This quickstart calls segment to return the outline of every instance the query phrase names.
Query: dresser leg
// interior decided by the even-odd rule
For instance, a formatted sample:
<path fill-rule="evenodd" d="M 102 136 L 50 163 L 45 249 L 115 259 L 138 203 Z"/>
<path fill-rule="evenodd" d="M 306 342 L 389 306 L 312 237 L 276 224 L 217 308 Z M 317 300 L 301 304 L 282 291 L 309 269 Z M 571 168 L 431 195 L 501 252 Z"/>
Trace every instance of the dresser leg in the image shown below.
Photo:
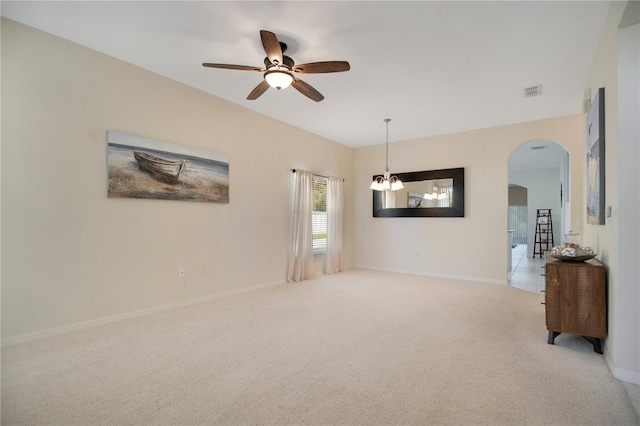
<path fill-rule="evenodd" d="M 594 347 L 594 351 L 599 354 L 603 354 L 603 352 L 600 338 L 596 338 L 595 340 Z"/>
<path fill-rule="evenodd" d="M 555 337 L 556 337 L 561 334 L 561 332 L 549 331 L 548 334 L 548 344 L 553 345 L 554 343 Z"/>
<path fill-rule="evenodd" d="M 592 343 L 595 352 L 599 354 L 603 354 L 602 345 L 602 340 L 599 338 L 595 338 L 582 336 L 584 338 L 591 343 Z"/>

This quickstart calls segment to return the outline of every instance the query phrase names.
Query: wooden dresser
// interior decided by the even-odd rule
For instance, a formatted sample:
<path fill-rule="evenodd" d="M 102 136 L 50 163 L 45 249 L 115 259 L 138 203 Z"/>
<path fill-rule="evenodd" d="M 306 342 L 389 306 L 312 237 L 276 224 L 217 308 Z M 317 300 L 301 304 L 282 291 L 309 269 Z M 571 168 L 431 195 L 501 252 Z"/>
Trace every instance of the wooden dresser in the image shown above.
<path fill-rule="evenodd" d="M 606 269 L 602 263 L 594 259 L 583 262 L 569 262 L 557 260 L 547 255 L 545 269 L 546 279 L 545 302 L 546 323 L 549 334 L 548 343 L 553 344 L 556 337 L 562 333 L 569 333 L 582 336 L 593 344 L 595 352 L 602 354 L 602 344 L 601 339 L 605 339 L 607 330 Z"/>

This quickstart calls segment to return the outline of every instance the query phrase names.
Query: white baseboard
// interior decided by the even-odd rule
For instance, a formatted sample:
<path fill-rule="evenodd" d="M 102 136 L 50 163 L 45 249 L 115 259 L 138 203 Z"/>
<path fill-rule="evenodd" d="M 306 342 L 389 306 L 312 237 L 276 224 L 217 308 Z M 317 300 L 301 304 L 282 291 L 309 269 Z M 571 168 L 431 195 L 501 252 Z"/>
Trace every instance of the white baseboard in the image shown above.
<path fill-rule="evenodd" d="M 508 285 L 508 280 L 497 280 L 477 277 L 457 275 L 441 274 L 427 273 L 422 271 L 418 271 L 402 270 L 382 268 L 378 268 L 367 266 L 357 265 L 353 265 L 353 268 L 368 270 L 406 274 L 439 278 L 458 280 L 467 281 L 471 281 L 488 283 L 497 284 Z"/>
<path fill-rule="evenodd" d="M 640 372 L 621 369 L 616 367 L 613 361 L 609 355 L 606 349 L 606 342 L 605 347 L 604 353 L 606 362 L 613 376 L 617 379 L 623 382 L 629 383 L 635 385 L 640 386 Z"/>
<path fill-rule="evenodd" d="M 72 324 L 64 326 L 56 327 L 39 331 L 1 339 L 0 346 L 5 346 L 28 341 L 44 337 L 61 334 L 75 330 L 84 329 L 100 325 L 149 314 L 162 311 L 205 302 L 216 299 L 249 292 L 264 288 L 285 284 L 287 282 L 283 280 L 264 283 L 229 291 L 209 295 L 197 298 L 140 310 L 125 313 Z"/>

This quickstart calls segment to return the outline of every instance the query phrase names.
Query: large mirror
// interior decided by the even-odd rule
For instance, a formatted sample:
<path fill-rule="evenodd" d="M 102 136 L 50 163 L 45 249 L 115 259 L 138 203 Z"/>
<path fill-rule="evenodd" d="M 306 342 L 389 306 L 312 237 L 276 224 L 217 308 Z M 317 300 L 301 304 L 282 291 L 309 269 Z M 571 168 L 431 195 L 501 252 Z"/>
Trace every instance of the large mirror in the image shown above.
<path fill-rule="evenodd" d="M 396 191 L 373 191 L 373 217 L 464 217 L 464 168 L 449 169 L 435 170 L 405 173 L 399 173 L 395 175 L 403 182 L 404 188 Z"/>

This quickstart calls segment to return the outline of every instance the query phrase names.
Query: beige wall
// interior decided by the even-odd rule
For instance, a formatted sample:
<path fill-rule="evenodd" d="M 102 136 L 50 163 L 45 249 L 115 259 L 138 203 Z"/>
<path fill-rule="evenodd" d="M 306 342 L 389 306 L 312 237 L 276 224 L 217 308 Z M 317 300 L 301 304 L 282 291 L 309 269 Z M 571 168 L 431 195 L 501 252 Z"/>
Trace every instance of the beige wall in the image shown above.
<path fill-rule="evenodd" d="M 507 261 L 508 157 L 521 144 L 536 139 L 547 139 L 558 143 L 571 153 L 571 168 L 572 182 L 582 182 L 584 146 L 582 115 L 570 116 L 400 142 L 390 144 L 389 160 L 392 173 L 461 167 L 465 167 L 465 218 L 372 218 L 371 193 L 367 189 L 372 176 L 383 171 L 385 157 L 384 144 L 356 149 L 354 173 L 355 215 L 354 264 L 363 267 L 422 274 L 505 283 L 507 278 Z M 582 187 L 575 184 L 570 194 L 575 211 L 581 212 L 583 203 Z M 571 220 L 578 222 L 582 219 L 577 216 Z"/>
<path fill-rule="evenodd" d="M 637 70 L 639 46 L 637 32 L 631 38 L 626 53 L 618 50 L 619 27 L 623 21 L 627 24 L 637 24 L 640 19 L 637 2 L 612 2 L 607 20 L 586 87 L 593 95 L 601 87 L 605 88 L 605 206 L 612 206 L 614 213 L 610 225 L 585 225 L 583 242 L 595 248 L 599 257 L 608 267 L 608 336 L 605 346 L 605 354 L 615 376 L 622 380 L 640 384 L 640 351 L 639 347 L 640 333 L 640 301 L 638 286 L 638 215 L 615 215 L 626 207 L 634 207 L 626 203 L 630 200 L 620 197 L 627 191 L 635 194 L 635 212 L 637 212 L 638 168 L 637 113 L 629 118 L 627 111 L 621 111 L 628 120 L 619 122 L 619 92 L 631 96 L 631 104 L 638 105 L 637 74 L 635 70 L 635 87 L 618 86 L 618 58 L 620 54 L 630 54 Z M 620 140 L 619 129 L 620 125 L 635 128 L 635 137 Z M 627 167 L 618 167 L 621 159 L 626 162 Z M 630 155 L 636 158 L 628 160 Z"/>
<path fill-rule="evenodd" d="M 351 217 L 352 150 L 126 63 L 22 25 L 2 19 L 2 337 L 6 338 L 175 303 L 285 280 L 289 226 L 291 167 L 345 177 L 346 214 Z M 155 139 L 228 153 L 230 157 L 230 204 L 222 204 L 106 198 L 106 130 L 116 130 Z M 351 264 L 350 221 L 346 221 L 346 265 Z M 177 278 L 179 266 L 186 267 L 186 277 Z"/>

